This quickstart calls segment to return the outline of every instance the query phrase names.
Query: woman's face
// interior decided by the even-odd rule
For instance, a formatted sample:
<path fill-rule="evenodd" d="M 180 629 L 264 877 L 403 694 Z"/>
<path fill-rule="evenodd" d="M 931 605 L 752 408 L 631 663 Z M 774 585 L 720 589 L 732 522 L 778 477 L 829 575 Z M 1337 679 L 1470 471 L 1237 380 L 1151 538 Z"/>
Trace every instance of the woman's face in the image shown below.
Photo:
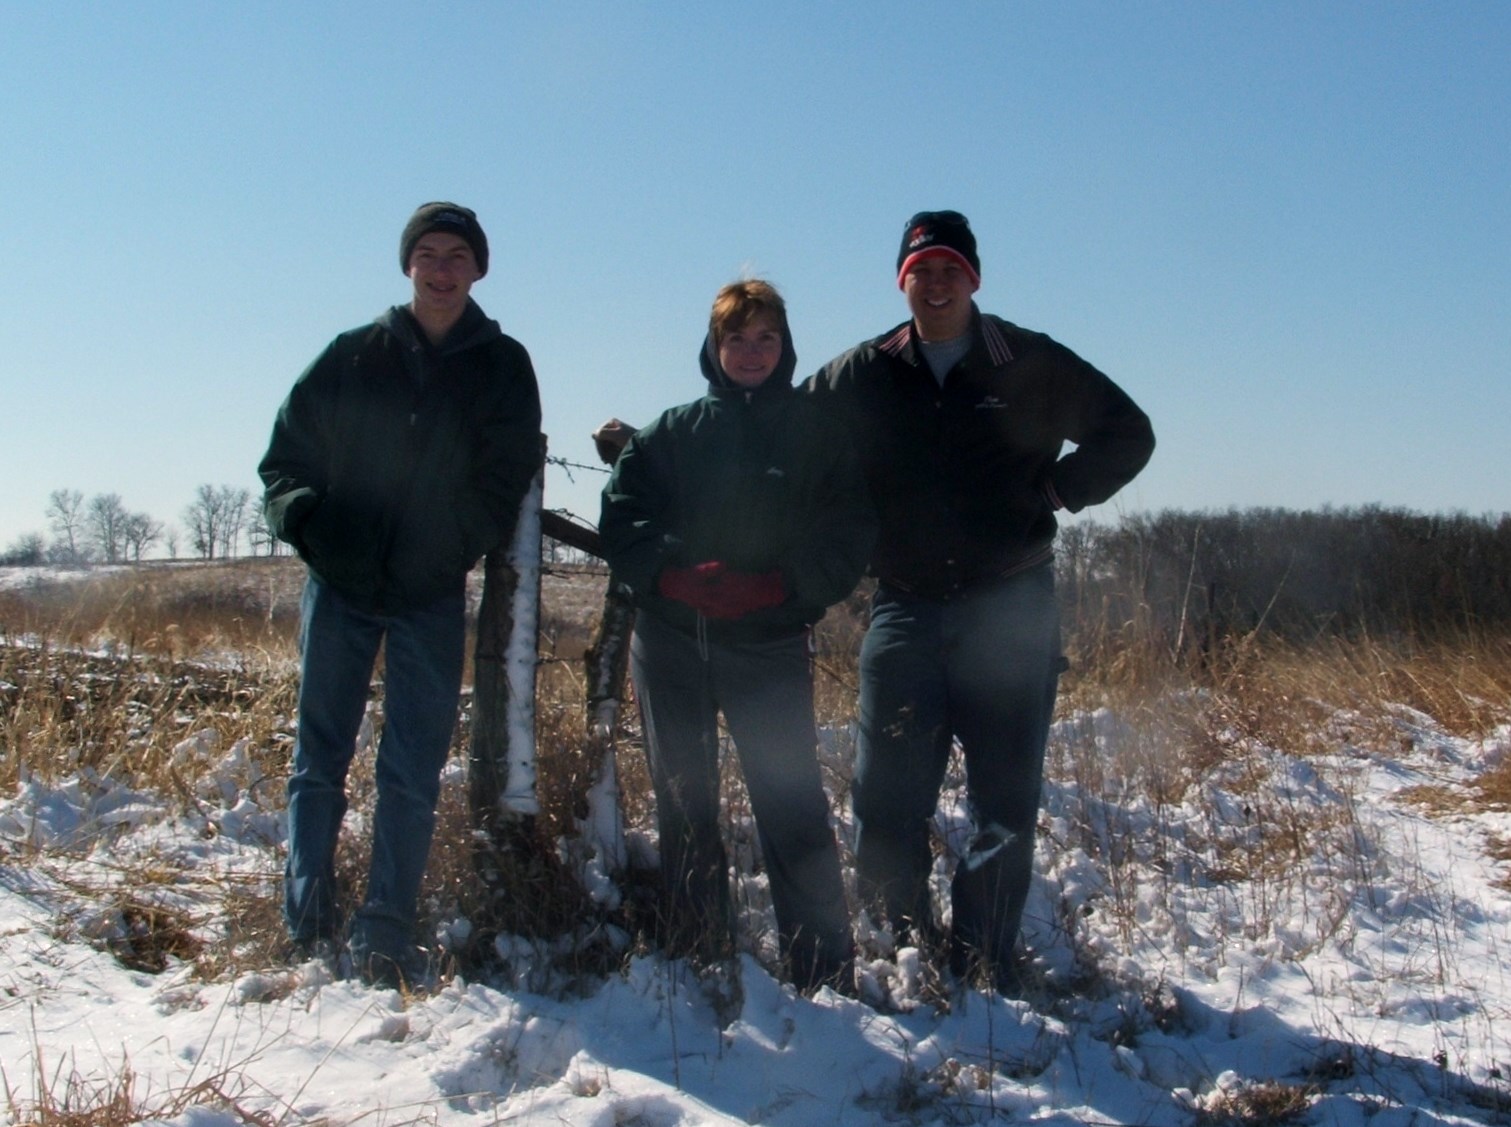
<path fill-rule="evenodd" d="M 757 313 L 741 328 L 725 333 L 719 343 L 718 352 L 719 361 L 728 378 L 739 387 L 747 389 L 757 388 L 770 376 L 780 359 L 782 351 L 782 335 L 773 317 L 766 313 Z"/>

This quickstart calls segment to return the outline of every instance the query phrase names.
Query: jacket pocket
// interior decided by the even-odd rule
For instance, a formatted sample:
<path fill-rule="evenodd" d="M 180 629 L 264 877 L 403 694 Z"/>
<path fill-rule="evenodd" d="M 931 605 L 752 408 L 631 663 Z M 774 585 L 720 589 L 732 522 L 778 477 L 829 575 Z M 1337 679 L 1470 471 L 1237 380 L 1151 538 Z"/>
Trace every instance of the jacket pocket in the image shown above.
<path fill-rule="evenodd" d="M 359 596 L 372 596 L 380 587 L 381 567 L 378 523 L 370 517 L 354 511 L 327 496 L 312 511 L 300 530 L 305 560 L 321 577 L 343 593 Z"/>

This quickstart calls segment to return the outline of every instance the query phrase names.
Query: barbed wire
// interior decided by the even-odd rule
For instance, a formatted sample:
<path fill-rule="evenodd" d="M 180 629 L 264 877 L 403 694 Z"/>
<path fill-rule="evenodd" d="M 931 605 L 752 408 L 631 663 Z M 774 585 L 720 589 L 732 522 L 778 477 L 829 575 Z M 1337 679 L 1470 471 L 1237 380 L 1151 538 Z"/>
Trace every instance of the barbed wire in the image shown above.
<path fill-rule="evenodd" d="M 542 575 L 583 576 L 606 578 L 611 574 L 607 564 L 597 561 L 588 562 L 543 560 L 540 566 Z"/>
<path fill-rule="evenodd" d="M 596 529 L 596 522 L 580 515 L 568 508 L 557 506 L 547 510 L 590 529 Z"/>
<path fill-rule="evenodd" d="M 606 474 L 610 473 L 610 468 L 603 465 L 597 465 L 585 464 L 573 461 L 557 456 L 547 455 L 546 464 L 557 466 L 566 470 L 570 479 L 572 470 L 580 470 Z"/>

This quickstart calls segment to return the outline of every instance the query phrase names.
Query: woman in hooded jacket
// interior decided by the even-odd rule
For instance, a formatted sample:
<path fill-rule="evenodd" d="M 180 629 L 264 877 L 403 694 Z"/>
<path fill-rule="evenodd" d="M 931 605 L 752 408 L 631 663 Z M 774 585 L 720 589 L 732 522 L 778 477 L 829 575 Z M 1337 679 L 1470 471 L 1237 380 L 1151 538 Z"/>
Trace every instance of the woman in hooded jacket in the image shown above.
<path fill-rule="evenodd" d="M 615 579 L 630 590 L 638 610 L 630 660 L 656 798 L 662 872 L 668 898 L 668 941 L 672 951 L 719 958 L 733 947 L 734 911 L 719 824 L 719 713 L 723 715 L 744 773 L 772 895 L 781 956 L 794 982 L 805 988 L 827 983 L 850 990 L 853 948 L 837 853 L 816 752 L 810 632 L 829 606 L 848 596 L 863 572 L 875 533 L 875 517 L 851 446 L 792 384 L 796 361 L 782 297 L 769 283 L 751 279 L 723 287 L 714 302 L 699 362 L 709 390 L 702 398 L 667 411 L 629 440 L 604 491 L 599 532 Z"/>

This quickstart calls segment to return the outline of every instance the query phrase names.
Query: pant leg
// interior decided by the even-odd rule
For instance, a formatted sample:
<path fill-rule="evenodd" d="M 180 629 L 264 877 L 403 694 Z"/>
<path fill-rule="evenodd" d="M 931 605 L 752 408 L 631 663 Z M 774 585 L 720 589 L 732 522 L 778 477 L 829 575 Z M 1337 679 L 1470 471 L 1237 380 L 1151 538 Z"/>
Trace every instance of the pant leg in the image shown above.
<path fill-rule="evenodd" d="M 288 854 L 285 871 L 284 918 L 289 934 L 297 940 L 335 935 L 340 926 L 335 895 L 334 857 L 341 823 L 347 808 L 345 784 L 369 693 L 371 674 L 383 631 L 381 621 L 356 609 L 311 573 L 302 594 L 300 637 L 301 665 L 296 742 L 287 790 Z"/>
<path fill-rule="evenodd" d="M 464 660 L 465 638 L 464 595 L 458 591 L 422 608 L 387 616 L 383 694 L 384 723 L 375 764 L 377 795 L 374 814 L 373 843 L 367 891 L 354 925 L 366 950 L 398 955 L 413 945 L 418 896 L 434 831 L 440 780 L 454 734 Z"/>
<path fill-rule="evenodd" d="M 1042 787 L 1044 753 L 1062 661 L 1059 621 L 1051 566 L 1046 564 L 949 605 L 946 631 L 953 726 L 964 750 L 975 835 L 956 871 L 952 886 L 955 951 L 985 958 L 1003 971 L 1008 971 L 1032 877 L 1035 834 Z"/>
<path fill-rule="evenodd" d="M 776 914 L 780 949 L 794 982 L 803 987 L 843 978 L 852 964 L 853 942 L 830 812 L 817 757 L 811 662 L 806 632 L 779 640 L 710 646 L 716 695 L 739 755 L 754 814 Z"/>
<path fill-rule="evenodd" d="M 645 613 L 638 614 L 630 650 L 631 668 L 656 800 L 662 876 L 668 901 L 665 940 L 672 953 L 698 952 L 706 957 L 721 957 L 732 948 L 734 917 L 728 877 L 728 861 L 719 828 L 719 754 L 717 714 L 709 665 L 699 642 Z"/>
<path fill-rule="evenodd" d="M 873 599 L 871 620 L 861 648 L 858 747 L 852 790 L 852 806 L 857 828 L 856 850 L 858 890 L 866 906 L 884 913 L 894 928 L 912 932 L 915 941 L 933 933 L 934 922 L 928 881 L 932 867 L 931 825 L 951 746 L 940 604 L 905 597 L 881 588 Z"/>

